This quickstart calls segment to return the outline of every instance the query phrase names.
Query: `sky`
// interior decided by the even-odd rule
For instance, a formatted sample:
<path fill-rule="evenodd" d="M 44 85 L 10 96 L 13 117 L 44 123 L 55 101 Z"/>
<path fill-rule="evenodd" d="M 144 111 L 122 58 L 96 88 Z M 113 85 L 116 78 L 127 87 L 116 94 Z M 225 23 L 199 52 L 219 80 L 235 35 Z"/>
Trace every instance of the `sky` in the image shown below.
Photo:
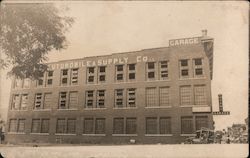
<path fill-rule="evenodd" d="M 218 112 L 218 94 L 223 94 L 223 103 L 225 111 L 230 111 L 231 115 L 218 116 L 214 116 L 215 125 L 216 129 L 222 129 L 235 123 L 244 123 L 244 119 L 248 116 L 248 27 L 249 23 L 248 14 L 248 2 L 223 2 L 219 1 L 207 2 L 189 2 L 173 1 L 169 2 L 131 1 L 120 1 L 116 2 L 112 1 L 107 2 L 99 1 L 93 2 L 59 2 L 55 4 L 60 8 L 68 6 L 69 10 L 65 15 L 71 16 L 75 18 L 75 22 L 70 30 L 66 35 L 69 43 L 68 48 L 59 52 L 57 51 L 50 52 L 49 57 L 49 62 L 51 62 L 68 59 L 81 58 L 88 56 L 103 55 L 114 53 L 133 51 L 149 48 L 164 47 L 168 46 L 168 41 L 172 39 L 201 36 L 201 29 L 208 29 L 208 36 L 214 37 L 214 65 L 212 85 L 212 94 L 213 110 Z M 9 100 L 10 80 L 6 78 L 6 71 L 1 71 L 1 77 L 0 112 L 6 119 L 6 111 Z"/>

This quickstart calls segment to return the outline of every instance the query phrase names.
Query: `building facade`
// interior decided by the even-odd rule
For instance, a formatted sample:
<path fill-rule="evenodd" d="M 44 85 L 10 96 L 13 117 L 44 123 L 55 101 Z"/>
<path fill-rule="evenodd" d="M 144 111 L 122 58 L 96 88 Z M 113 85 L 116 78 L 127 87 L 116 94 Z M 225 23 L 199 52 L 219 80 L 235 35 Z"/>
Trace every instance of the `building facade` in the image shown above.
<path fill-rule="evenodd" d="M 22 80 L 14 79 L 12 85 L 7 125 L 7 141 L 11 143 L 87 143 L 95 143 L 97 144 L 108 143 L 118 144 L 123 143 L 129 143 L 132 139 L 139 143 L 180 143 L 184 141 L 186 137 L 193 135 L 195 131 L 203 127 L 213 129 L 212 104 L 211 97 L 211 86 L 213 63 L 213 39 L 207 36 L 204 30 L 203 35 L 198 37 L 169 40 L 169 47 L 147 49 L 133 52 L 119 53 L 103 56 L 87 57 L 82 59 L 68 60 L 48 64 L 49 70 L 42 75 L 39 80 L 33 81 L 26 79 Z"/>

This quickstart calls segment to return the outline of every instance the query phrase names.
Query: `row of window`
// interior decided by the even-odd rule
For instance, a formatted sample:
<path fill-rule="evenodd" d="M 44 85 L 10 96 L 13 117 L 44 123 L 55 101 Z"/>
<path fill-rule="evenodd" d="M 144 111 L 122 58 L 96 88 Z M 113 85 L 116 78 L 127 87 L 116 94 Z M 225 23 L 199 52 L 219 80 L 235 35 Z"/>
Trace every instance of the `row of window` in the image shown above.
<path fill-rule="evenodd" d="M 187 85 L 183 86 L 180 86 L 180 105 L 207 105 L 206 86 L 204 85 L 196 85 L 194 86 Z M 146 91 L 146 107 L 155 107 L 159 106 L 162 107 L 167 106 L 171 106 L 170 97 L 170 87 L 147 87 L 145 93 Z M 131 108 L 136 107 L 136 88 L 129 88 L 127 89 L 115 89 L 114 106 L 116 108 Z M 84 108 L 90 108 L 88 109 L 97 108 L 106 108 L 105 102 L 106 96 L 106 90 L 88 90 L 85 94 L 85 104 Z M 78 91 L 65 91 L 59 93 L 59 102 L 58 109 L 76 109 L 79 103 L 78 98 Z M 52 102 L 52 93 L 36 93 L 35 96 L 34 109 L 47 109 L 51 108 Z M 28 94 L 14 94 L 12 102 L 12 110 L 26 110 L 28 105 Z"/>
<path fill-rule="evenodd" d="M 171 117 L 146 117 L 145 120 L 146 126 L 145 130 L 146 134 L 172 134 L 172 128 Z M 113 118 L 113 134 L 137 134 L 137 117 L 120 117 L 118 118 Z M 196 116 L 194 124 L 194 117 L 181 117 L 181 134 L 192 134 L 195 130 L 198 130 L 204 127 L 208 128 L 208 116 Z M 84 118 L 82 124 L 83 122 L 83 127 L 82 134 L 105 134 L 106 128 L 105 130 L 106 118 Z M 56 133 L 61 134 L 75 134 L 77 125 L 76 122 L 76 118 L 58 118 L 56 125 Z M 49 133 L 50 124 L 49 126 L 50 119 L 45 118 L 32 119 L 31 133 Z M 25 133 L 25 119 L 10 119 L 9 126 L 9 132 Z M 195 129 L 193 128 L 195 124 Z"/>
<path fill-rule="evenodd" d="M 146 76 L 147 80 L 164 80 L 168 79 L 169 75 L 169 61 L 161 61 L 159 62 L 148 62 L 146 65 Z M 201 77 L 204 75 L 203 68 L 203 60 L 200 58 L 196 59 L 191 60 L 187 59 L 179 61 L 180 78 L 188 78 L 192 77 L 190 73 L 191 69 L 193 69 L 193 77 Z M 136 64 L 129 64 L 127 65 L 115 65 L 115 82 L 133 81 L 137 80 L 136 79 Z M 106 80 L 106 66 L 101 66 L 97 67 L 88 67 L 86 77 L 87 75 L 87 83 L 104 83 Z M 60 85 L 64 86 L 65 85 L 78 85 L 78 74 L 79 76 L 78 68 L 74 68 L 72 69 L 65 69 L 61 70 L 60 75 Z M 53 71 L 48 71 L 41 75 L 37 82 L 37 86 L 51 86 L 53 83 Z M 18 88 L 30 88 L 30 82 L 28 78 L 24 80 L 15 80 L 15 87 Z M 190 62 L 190 61 L 193 61 L 192 68 Z M 158 69 L 156 69 L 156 64 L 158 64 Z M 125 76 L 126 73 L 126 78 Z"/>

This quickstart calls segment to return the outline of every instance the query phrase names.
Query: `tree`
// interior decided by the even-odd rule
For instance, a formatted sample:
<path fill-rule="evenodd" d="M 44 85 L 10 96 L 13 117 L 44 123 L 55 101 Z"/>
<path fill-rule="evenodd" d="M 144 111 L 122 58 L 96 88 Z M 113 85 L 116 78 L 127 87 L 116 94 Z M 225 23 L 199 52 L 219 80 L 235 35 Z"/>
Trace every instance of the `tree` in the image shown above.
<path fill-rule="evenodd" d="M 8 73 L 9 76 L 15 76 L 22 79 L 25 78 L 37 79 L 37 78 L 48 69 L 45 63 L 48 59 L 47 54 L 52 50 L 59 50 L 63 49 L 67 47 L 67 43 L 65 34 L 73 24 L 74 20 L 72 17 L 69 17 L 62 14 L 61 10 L 54 6 L 52 3 L 48 4 L 39 3 L 35 4 L 5 4 L 0 5 L 0 49 L 1 53 L 0 60 L 0 69 L 8 68 L 12 69 Z"/>

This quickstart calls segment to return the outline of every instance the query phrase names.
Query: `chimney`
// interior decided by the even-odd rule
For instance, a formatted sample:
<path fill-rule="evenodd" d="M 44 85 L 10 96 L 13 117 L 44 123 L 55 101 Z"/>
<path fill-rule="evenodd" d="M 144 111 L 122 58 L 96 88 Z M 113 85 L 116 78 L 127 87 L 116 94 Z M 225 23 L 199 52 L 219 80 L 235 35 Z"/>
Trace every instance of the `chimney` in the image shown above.
<path fill-rule="evenodd" d="M 206 30 L 202 30 L 202 35 L 203 37 L 207 36 L 207 30 L 205 29 Z"/>

